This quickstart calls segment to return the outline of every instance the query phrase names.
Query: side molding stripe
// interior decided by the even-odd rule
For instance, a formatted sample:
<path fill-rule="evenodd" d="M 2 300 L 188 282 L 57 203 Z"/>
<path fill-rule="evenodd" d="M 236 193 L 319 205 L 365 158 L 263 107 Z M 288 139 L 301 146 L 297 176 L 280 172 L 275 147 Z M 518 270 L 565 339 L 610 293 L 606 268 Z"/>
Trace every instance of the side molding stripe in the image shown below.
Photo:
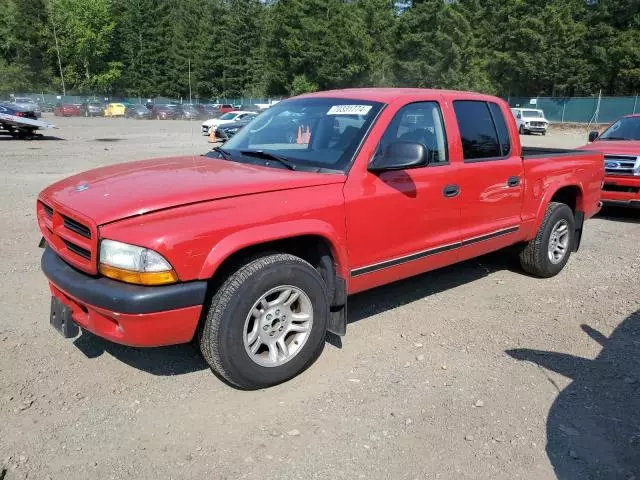
<path fill-rule="evenodd" d="M 384 261 L 367 266 L 355 269 L 350 272 L 351 276 L 354 277 L 371 273 L 380 270 L 396 266 L 448 251 L 460 248 L 477 243 L 489 240 L 494 238 L 513 233 L 519 230 L 519 226 L 502 229 L 485 235 L 464 240 L 463 241 L 426 250 L 389 260 Z"/>

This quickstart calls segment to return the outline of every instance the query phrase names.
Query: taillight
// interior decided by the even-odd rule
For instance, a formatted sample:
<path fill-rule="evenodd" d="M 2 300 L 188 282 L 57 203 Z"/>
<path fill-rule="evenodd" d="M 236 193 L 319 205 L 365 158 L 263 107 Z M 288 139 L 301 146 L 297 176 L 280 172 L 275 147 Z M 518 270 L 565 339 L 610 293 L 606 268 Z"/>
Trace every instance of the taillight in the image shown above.
<path fill-rule="evenodd" d="M 22 112 L 15 112 L 15 116 L 22 117 L 26 117 L 26 113 Z"/>

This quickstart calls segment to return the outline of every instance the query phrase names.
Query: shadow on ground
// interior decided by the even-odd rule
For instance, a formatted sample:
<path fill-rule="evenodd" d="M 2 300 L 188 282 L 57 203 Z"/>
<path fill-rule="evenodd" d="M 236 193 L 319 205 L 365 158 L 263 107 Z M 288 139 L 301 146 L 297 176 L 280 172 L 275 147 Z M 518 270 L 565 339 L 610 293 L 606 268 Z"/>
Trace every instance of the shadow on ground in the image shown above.
<path fill-rule="evenodd" d="M 8 133 L 10 132 L 0 131 L 0 141 L 12 141 L 10 140 L 21 141 L 35 142 L 42 141 L 65 141 L 65 139 L 63 138 L 48 135 L 38 134 L 34 137 L 30 138 L 20 137 L 13 137 Z"/>
<path fill-rule="evenodd" d="M 402 306 L 420 299 L 482 278 L 493 272 L 503 270 L 515 270 L 520 272 L 515 251 L 504 250 L 481 257 L 362 293 L 349 299 L 348 323 L 353 323 L 392 309 Z M 178 375 L 206 369 L 208 366 L 195 347 L 190 344 L 153 348 L 134 348 L 113 343 L 84 330 L 74 342 L 75 346 L 89 358 L 95 358 L 106 352 L 121 361 L 133 367 L 152 374 L 162 376 Z M 337 348 L 342 348 L 342 341 L 339 336 L 327 333 L 326 342 Z"/>
<path fill-rule="evenodd" d="M 74 345 L 89 358 L 95 358 L 106 352 L 126 364 L 154 375 L 163 376 L 179 375 L 202 370 L 209 368 L 197 349 L 192 344 L 188 344 L 165 347 L 151 348 L 138 348 L 125 346 L 113 343 L 86 331 L 82 331 L 81 335 L 74 340 Z"/>
<path fill-rule="evenodd" d="M 597 218 L 613 221 L 619 222 L 634 223 L 640 223 L 640 208 L 608 207 L 604 207 L 598 215 Z"/>
<path fill-rule="evenodd" d="M 583 331 L 602 346 L 600 354 L 592 360 L 561 353 L 524 349 L 510 350 L 506 352 L 515 359 L 528 361 L 572 379 L 572 383 L 559 394 L 550 409 L 547 424 L 547 453 L 559 480 L 621 480 L 640 479 L 640 310 L 625 319 L 608 338 L 587 325 L 582 325 Z"/>

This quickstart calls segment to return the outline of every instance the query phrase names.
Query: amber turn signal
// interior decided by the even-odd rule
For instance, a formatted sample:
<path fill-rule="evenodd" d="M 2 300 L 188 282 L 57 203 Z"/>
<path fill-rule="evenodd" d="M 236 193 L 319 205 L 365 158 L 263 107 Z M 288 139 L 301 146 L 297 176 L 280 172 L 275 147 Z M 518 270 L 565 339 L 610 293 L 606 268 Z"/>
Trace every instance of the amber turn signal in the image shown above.
<path fill-rule="evenodd" d="M 136 272 L 114 267 L 101 263 L 99 267 L 100 273 L 106 277 L 127 283 L 151 286 L 163 285 L 175 283 L 178 281 L 178 277 L 174 270 L 155 272 Z"/>

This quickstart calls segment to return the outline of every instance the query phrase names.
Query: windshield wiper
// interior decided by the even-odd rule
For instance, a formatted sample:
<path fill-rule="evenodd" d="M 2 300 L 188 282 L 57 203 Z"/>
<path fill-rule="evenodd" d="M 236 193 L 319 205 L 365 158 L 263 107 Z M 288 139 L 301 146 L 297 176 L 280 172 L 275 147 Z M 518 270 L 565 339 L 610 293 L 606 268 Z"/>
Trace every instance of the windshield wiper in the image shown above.
<path fill-rule="evenodd" d="M 244 155 L 250 156 L 254 156 L 264 158 L 270 160 L 274 160 L 284 165 L 291 170 L 296 170 L 297 166 L 286 158 L 286 157 L 268 152 L 261 150 L 243 150 L 239 152 Z"/>
<path fill-rule="evenodd" d="M 212 149 L 212 151 L 219 153 L 222 158 L 228 161 L 233 161 L 232 157 L 231 156 L 227 151 L 222 148 L 218 146 Z"/>
<path fill-rule="evenodd" d="M 617 140 L 628 141 L 633 139 L 631 139 L 626 137 L 612 136 L 607 136 L 609 137 L 600 138 L 600 140 Z"/>

